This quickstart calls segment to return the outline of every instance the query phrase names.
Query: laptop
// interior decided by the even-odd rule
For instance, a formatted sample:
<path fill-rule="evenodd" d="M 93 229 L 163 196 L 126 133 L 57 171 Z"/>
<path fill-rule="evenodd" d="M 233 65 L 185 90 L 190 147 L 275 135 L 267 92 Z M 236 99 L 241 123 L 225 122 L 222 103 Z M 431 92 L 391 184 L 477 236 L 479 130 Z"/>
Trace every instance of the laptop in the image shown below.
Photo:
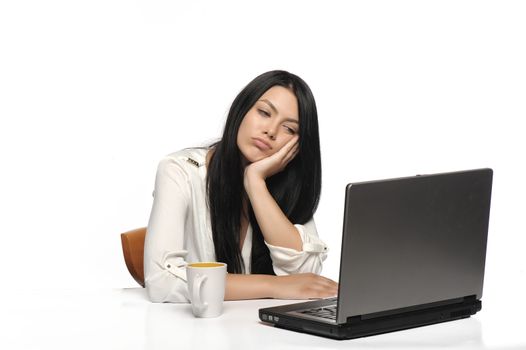
<path fill-rule="evenodd" d="M 350 339 L 470 317 L 481 309 L 493 171 L 489 168 L 348 184 L 346 187 L 338 297 L 259 309 L 259 320 L 281 328 L 337 339 Z"/>

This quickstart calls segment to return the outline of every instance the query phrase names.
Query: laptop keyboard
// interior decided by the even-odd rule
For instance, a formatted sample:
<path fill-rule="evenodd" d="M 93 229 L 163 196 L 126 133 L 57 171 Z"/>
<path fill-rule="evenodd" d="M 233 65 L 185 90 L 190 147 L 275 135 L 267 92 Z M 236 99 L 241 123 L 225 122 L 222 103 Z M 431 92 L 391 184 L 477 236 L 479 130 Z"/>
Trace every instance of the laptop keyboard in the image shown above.
<path fill-rule="evenodd" d="M 335 303 L 334 305 L 330 305 L 323 307 L 318 307 L 310 309 L 300 311 L 300 313 L 311 316 L 319 317 L 324 318 L 331 320 L 336 320 L 336 314 L 337 306 Z"/>

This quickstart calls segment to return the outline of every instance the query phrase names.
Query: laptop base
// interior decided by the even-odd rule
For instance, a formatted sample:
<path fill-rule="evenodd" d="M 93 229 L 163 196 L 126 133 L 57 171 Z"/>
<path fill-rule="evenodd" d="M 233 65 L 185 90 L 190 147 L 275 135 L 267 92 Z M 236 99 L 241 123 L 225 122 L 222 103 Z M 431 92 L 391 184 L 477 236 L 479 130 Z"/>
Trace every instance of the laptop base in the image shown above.
<path fill-rule="evenodd" d="M 476 299 L 466 298 L 462 302 L 401 313 L 393 315 L 364 319 L 359 316 L 349 318 L 347 323 L 343 324 L 330 324 L 294 317 L 289 317 L 285 314 L 279 311 L 280 307 L 260 309 L 259 316 L 262 321 L 268 323 L 272 323 L 276 327 L 340 340 L 357 338 L 423 326 L 470 317 L 472 315 L 481 310 L 481 301 Z M 269 321 L 270 318 L 275 321 Z"/>

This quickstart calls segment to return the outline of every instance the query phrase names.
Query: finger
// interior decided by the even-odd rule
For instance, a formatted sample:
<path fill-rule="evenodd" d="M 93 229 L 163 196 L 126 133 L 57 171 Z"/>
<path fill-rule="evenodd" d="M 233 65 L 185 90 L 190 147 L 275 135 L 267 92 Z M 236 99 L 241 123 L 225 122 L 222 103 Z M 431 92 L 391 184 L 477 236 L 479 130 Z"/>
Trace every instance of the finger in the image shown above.
<path fill-rule="evenodd" d="M 329 278 L 323 276 L 319 276 L 329 283 L 333 284 L 338 285 L 338 282 L 335 281 Z"/>
<path fill-rule="evenodd" d="M 320 283 L 327 287 L 332 288 L 338 288 L 338 283 L 328 278 L 321 276 L 320 277 Z"/>
<path fill-rule="evenodd" d="M 337 295 L 337 290 L 330 288 L 313 288 L 312 291 L 312 293 L 314 296 L 323 298 L 332 296 Z"/>
<path fill-rule="evenodd" d="M 299 151 L 299 143 L 297 143 L 294 147 L 292 152 L 293 156 L 293 157 L 297 155 Z"/>
<path fill-rule="evenodd" d="M 333 281 L 329 280 L 325 280 L 321 282 L 321 286 L 322 284 L 325 288 L 332 289 L 338 288 L 338 284 Z"/>
<path fill-rule="evenodd" d="M 288 153 L 297 143 L 298 145 L 299 138 L 300 137 L 296 135 L 283 146 L 282 151 L 284 151 L 285 154 L 289 154 Z"/>
<path fill-rule="evenodd" d="M 297 153 L 297 149 L 296 151 L 290 151 L 289 154 L 286 155 L 282 162 L 282 167 L 286 167 L 295 157 Z"/>
<path fill-rule="evenodd" d="M 286 144 L 277 152 L 273 155 L 280 164 L 280 166 L 283 170 L 286 166 L 294 157 L 295 156 L 294 151 L 297 150 L 297 137 L 295 137 L 295 138 L 291 140 Z"/>
<path fill-rule="evenodd" d="M 297 142 L 289 151 L 284 158 L 285 163 L 288 164 L 297 154 L 299 150 L 299 145 Z"/>

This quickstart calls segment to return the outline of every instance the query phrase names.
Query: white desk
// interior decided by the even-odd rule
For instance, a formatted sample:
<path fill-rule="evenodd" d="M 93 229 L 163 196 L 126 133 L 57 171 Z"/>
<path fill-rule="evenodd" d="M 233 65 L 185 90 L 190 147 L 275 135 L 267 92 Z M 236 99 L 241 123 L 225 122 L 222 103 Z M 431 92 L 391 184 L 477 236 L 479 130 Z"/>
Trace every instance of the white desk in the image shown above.
<path fill-rule="evenodd" d="M 125 289 L 80 291 L 76 290 L 44 290 L 29 292 L 11 292 L 9 296 L 2 296 L 0 320 L 1 324 L 0 349 L 144 349 L 200 349 L 368 349 L 394 348 L 405 349 L 436 348 L 471 349 L 526 349 L 526 338 L 520 331 L 524 326 L 508 324 L 493 317 L 499 312 L 484 309 L 472 318 L 370 337 L 340 341 L 279 329 L 260 323 L 257 310 L 262 307 L 290 303 L 286 300 L 261 300 L 226 302 L 223 316 L 207 320 L 194 318 L 189 304 L 154 304 L 147 300 L 143 288 Z"/>

